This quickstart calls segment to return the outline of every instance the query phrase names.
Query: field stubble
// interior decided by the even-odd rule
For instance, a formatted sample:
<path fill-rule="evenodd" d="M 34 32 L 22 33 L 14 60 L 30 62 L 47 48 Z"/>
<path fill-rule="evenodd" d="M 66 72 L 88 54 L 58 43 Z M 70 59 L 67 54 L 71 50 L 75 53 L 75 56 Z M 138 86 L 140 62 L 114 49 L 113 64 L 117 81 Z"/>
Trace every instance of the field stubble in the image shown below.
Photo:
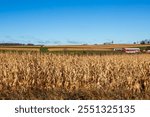
<path fill-rule="evenodd" d="M 30 53 L 24 53 L 20 54 L 16 53 L 0 53 L 0 99 L 150 99 L 150 56 L 146 54 L 136 55 L 107 55 L 103 56 L 95 55 L 85 55 L 81 56 L 73 55 L 56 55 L 52 54 Z"/>

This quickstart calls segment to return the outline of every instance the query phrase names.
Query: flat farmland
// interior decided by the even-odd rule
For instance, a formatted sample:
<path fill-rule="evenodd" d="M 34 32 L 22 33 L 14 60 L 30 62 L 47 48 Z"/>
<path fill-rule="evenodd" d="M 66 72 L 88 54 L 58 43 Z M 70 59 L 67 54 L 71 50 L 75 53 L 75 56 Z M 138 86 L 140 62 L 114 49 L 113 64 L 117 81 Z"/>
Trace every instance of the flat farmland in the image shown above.
<path fill-rule="evenodd" d="M 48 48 L 48 49 L 50 52 L 55 51 L 113 51 L 114 48 L 122 48 L 135 47 L 139 47 L 143 48 L 146 47 L 150 47 L 150 45 L 133 44 L 112 44 L 110 45 L 67 45 L 51 46 L 42 46 L 43 47 Z M 23 51 L 40 51 L 41 46 L 5 46 L 0 46 L 0 50 L 8 50 L 12 51 L 10 50 Z"/>
<path fill-rule="evenodd" d="M 150 55 L 145 53 L 146 54 L 111 54 L 113 48 L 136 47 L 144 48 L 150 45 L 134 45 L 130 44 L 118 45 L 112 44 L 114 45 L 80 45 L 50 46 L 1 46 L 0 57 L 0 99 L 17 99 L 21 100 L 23 99 L 28 100 L 32 99 L 33 100 L 42 99 L 49 100 L 78 100 L 80 99 L 85 100 L 92 99 L 96 100 L 107 99 L 131 99 L 145 99 L 150 100 Z M 74 53 L 72 54 L 65 54 L 69 51 Z M 104 53 L 102 57 L 101 55 L 104 52 L 110 53 L 108 54 Z M 45 49 L 50 51 L 46 52 L 45 53 Z M 61 52 L 56 54 L 55 51 Z M 43 49 L 41 53 L 41 48 Z M 96 52 L 101 52 L 97 54 Z"/>
<path fill-rule="evenodd" d="M 105 51 L 113 51 L 114 48 L 126 48 L 133 47 L 131 48 L 136 47 L 145 47 L 149 46 L 150 48 L 150 45 L 146 45 L 136 44 L 113 44 L 109 45 L 70 45 L 56 46 L 47 46 L 45 47 L 49 48 L 50 51 L 56 50 L 60 51 L 60 50 L 64 51 L 62 50 L 90 50 Z"/>
<path fill-rule="evenodd" d="M 5 48 L 0 48 L 1 51 L 39 51 L 39 48 L 24 48 L 20 47 L 20 48 L 13 47 L 9 48 L 11 47 L 7 47 Z"/>
<path fill-rule="evenodd" d="M 40 46 L 0 46 L 0 51 L 39 51 Z"/>

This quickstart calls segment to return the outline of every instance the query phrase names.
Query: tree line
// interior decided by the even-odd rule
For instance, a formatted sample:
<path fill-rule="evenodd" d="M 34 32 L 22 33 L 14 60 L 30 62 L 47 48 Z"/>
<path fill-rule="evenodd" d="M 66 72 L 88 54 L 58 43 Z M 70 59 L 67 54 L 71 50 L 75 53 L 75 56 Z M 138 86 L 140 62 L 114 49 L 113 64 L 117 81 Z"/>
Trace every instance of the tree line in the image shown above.
<path fill-rule="evenodd" d="M 142 44 L 150 44 L 150 39 L 146 39 L 144 40 L 143 40 L 139 43 Z"/>
<path fill-rule="evenodd" d="M 29 44 L 31 43 L 26 44 L 18 43 L 0 43 L 0 46 L 34 46 L 34 44 Z"/>

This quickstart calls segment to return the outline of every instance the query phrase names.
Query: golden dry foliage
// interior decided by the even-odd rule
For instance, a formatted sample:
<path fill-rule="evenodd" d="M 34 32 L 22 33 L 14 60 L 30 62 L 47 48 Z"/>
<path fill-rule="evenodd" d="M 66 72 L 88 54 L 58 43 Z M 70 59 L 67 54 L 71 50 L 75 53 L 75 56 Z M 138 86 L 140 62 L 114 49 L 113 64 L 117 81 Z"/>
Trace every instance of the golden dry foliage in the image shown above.
<path fill-rule="evenodd" d="M 107 55 L 103 56 L 93 55 L 94 56 L 86 55 L 81 56 L 73 55 L 55 55 L 51 54 L 29 53 L 21 53 L 23 54 L 15 53 L 0 53 L 0 99 L 150 99 L 150 55 L 145 54 L 135 55 Z"/>
<path fill-rule="evenodd" d="M 111 51 L 115 48 L 134 48 L 145 47 L 149 47 L 150 45 L 144 44 L 145 45 L 139 44 L 114 44 L 106 45 L 100 44 L 102 45 L 63 45 L 59 46 L 61 45 L 57 46 L 45 46 L 50 49 L 48 50 L 51 51 L 60 51 L 65 49 L 68 50 L 81 50 L 79 51 L 84 50 L 95 50 L 99 51 L 97 50 L 102 51 Z"/>
<path fill-rule="evenodd" d="M 12 47 L 7 48 L 9 47 L 5 48 L 7 47 L 3 48 L 5 47 L 0 47 L 0 52 L 1 50 L 8 51 L 14 51 L 12 50 L 17 51 L 39 51 L 39 48 L 32 48 L 26 47 L 28 48 L 20 48 L 22 47 L 18 48 Z"/>

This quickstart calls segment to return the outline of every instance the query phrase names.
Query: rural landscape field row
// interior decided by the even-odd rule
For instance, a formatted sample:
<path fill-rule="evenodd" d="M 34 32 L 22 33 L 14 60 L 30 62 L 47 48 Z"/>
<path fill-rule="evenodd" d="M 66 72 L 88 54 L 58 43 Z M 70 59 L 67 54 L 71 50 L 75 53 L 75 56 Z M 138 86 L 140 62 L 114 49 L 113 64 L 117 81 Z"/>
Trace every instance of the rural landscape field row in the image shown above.
<path fill-rule="evenodd" d="M 49 48 L 47 49 L 50 51 L 56 51 L 71 50 L 94 50 L 107 51 L 111 51 L 115 48 L 129 48 L 133 47 L 131 48 L 140 47 L 138 48 L 150 47 L 150 45 L 146 44 L 142 45 L 143 44 L 118 44 L 104 45 L 100 44 L 102 45 L 64 45 L 48 46 L 42 46 L 43 47 Z M 23 50 L 31 50 L 35 51 L 33 50 L 37 51 L 39 50 L 41 46 L 5 46 L 0 46 L 0 50 L 15 50 L 13 49 L 20 50 L 18 49 Z"/>
<path fill-rule="evenodd" d="M 149 54 L 129 55 L 106 55 L 102 56 L 96 55 L 90 56 L 92 55 L 58 55 L 46 53 L 19 53 L 0 53 L 0 99 L 150 99 L 150 58 Z"/>

